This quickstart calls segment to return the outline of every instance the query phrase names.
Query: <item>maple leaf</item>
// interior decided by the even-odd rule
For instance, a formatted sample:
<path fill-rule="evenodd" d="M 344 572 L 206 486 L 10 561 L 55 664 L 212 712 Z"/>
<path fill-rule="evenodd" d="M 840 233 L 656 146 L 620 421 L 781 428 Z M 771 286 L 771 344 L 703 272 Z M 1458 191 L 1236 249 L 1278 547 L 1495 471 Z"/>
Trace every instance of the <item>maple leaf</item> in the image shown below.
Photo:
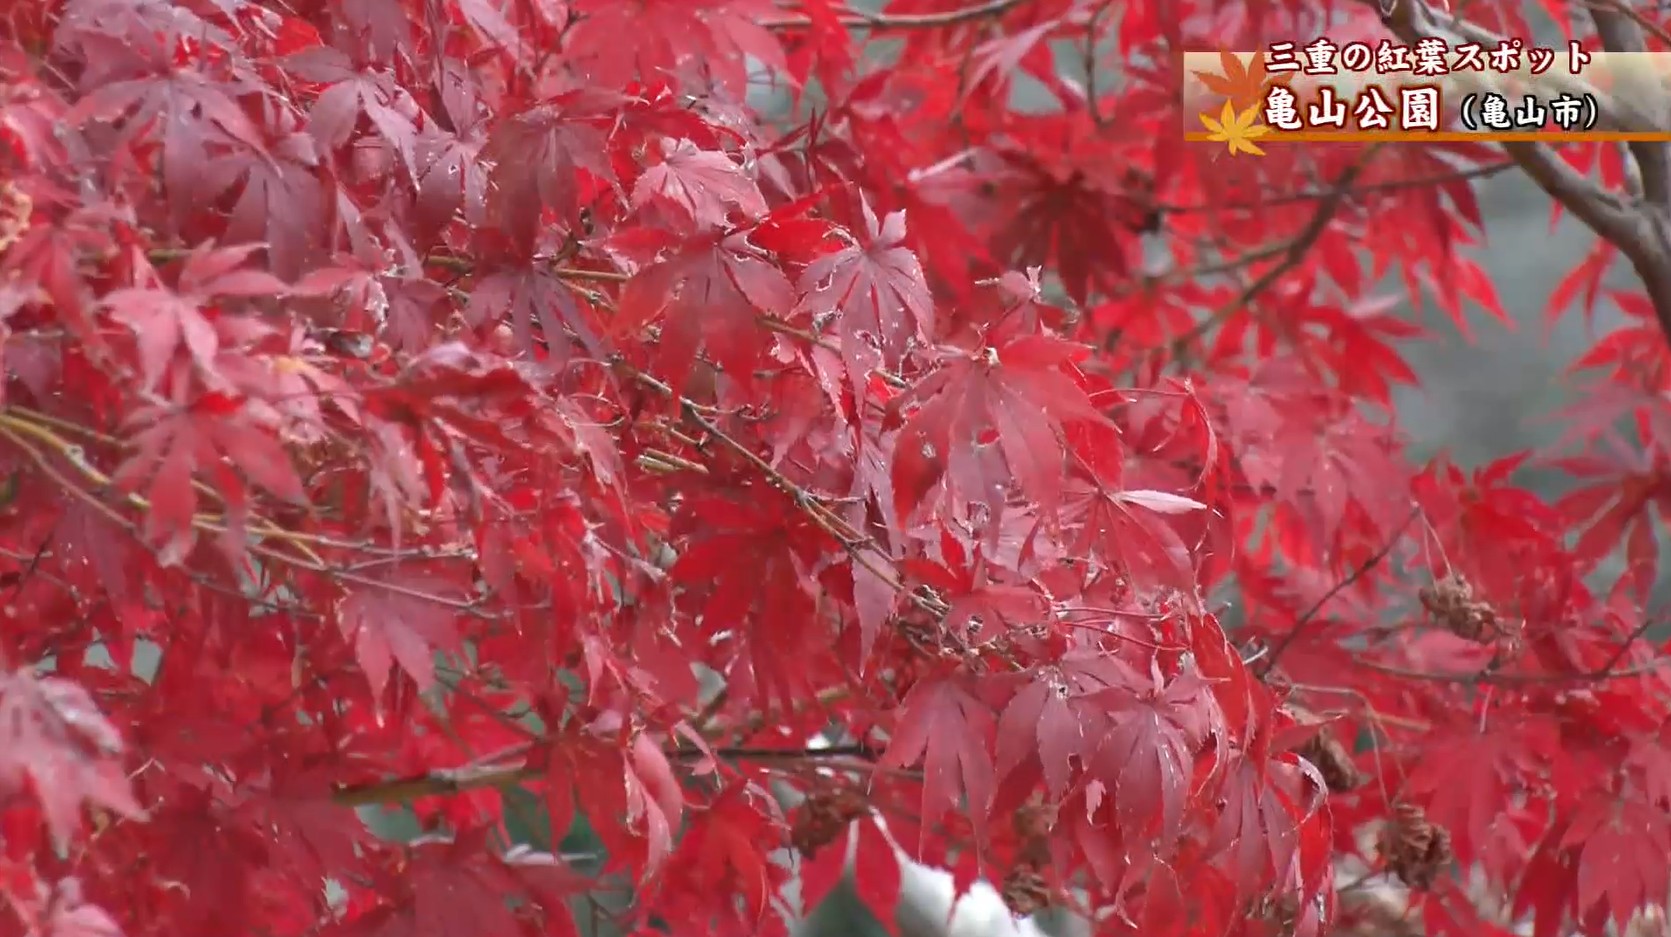
<path fill-rule="evenodd" d="M 121 759 L 125 747 L 119 734 L 81 685 L 55 677 L 37 678 L 25 671 L 0 676 L 0 792 L 17 793 L 26 780 L 41 809 L 46 825 L 56 841 L 64 844 L 79 827 L 83 803 L 135 819 L 143 812 L 134 796 Z"/>
<path fill-rule="evenodd" d="M 1080 651 L 1068 654 L 1060 663 L 1031 675 L 1004 707 L 998 723 L 996 767 L 1001 778 L 1009 775 L 1029 760 L 1035 758 L 1052 797 L 1061 797 L 1073 781 L 1075 758 L 1083 765 L 1095 754 L 1109 725 L 1107 708 L 1092 701 L 1090 695 L 1109 687 L 1137 687 L 1142 681 L 1130 667 L 1116 657 Z"/>
<path fill-rule="evenodd" d="M 306 502 L 306 494 L 290 457 L 271 428 L 258 421 L 250 408 L 222 395 L 212 393 L 188 407 L 150 406 L 134 410 L 130 418 L 134 452 L 111 477 L 118 488 L 132 490 L 145 483 L 149 508 L 144 525 L 148 539 L 163 546 L 161 557 L 165 563 L 180 562 L 193 543 L 198 497 L 192 478 L 199 469 L 212 470 L 221 495 L 239 518 L 247 510 L 248 490 L 238 475 L 226 470 L 227 462 L 270 493 L 296 503 Z"/>
<path fill-rule="evenodd" d="M 881 364 L 894 369 L 905 352 L 918 342 L 927 342 L 935 333 L 934 303 L 916 255 L 906 245 L 906 220 L 904 211 L 891 213 L 879 223 L 868 201 L 860 203 L 865 223 L 864 239 L 810 262 L 800 277 L 801 303 L 816 324 L 836 319 L 842 338 L 842 353 L 854 391 L 862 393 L 870 367 L 866 366 L 873 349 L 881 351 Z"/>
<path fill-rule="evenodd" d="M 979 645 L 1003 636 L 1010 628 L 1023 627 L 1045 620 L 1049 613 L 1046 601 L 1036 592 L 1026 586 L 990 581 L 991 568 L 977 547 L 973 557 L 966 559 L 962 547 L 949 536 L 942 536 L 942 549 L 949 567 L 920 559 L 901 562 L 901 569 L 936 589 L 950 606 L 943 619 L 943 627 L 958 639 Z"/>
<path fill-rule="evenodd" d="M 1007 487 L 1013 482 L 1048 513 L 1059 501 L 1065 463 L 1064 423 L 1108 423 L 1069 373 L 1083 349 L 1046 336 L 1018 335 L 996 348 L 990 346 L 977 354 L 952 354 L 944 365 L 895 401 L 896 408 L 917 407 L 895 440 L 891 473 L 897 516 L 908 519 L 936 485 L 945 482 L 947 495 L 984 506 L 994 521 L 1002 515 Z"/>
<path fill-rule="evenodd" d="M 306 81 L 327 84 L 308 112 L 307 129 L 327 151 L 339 151 L 354 140 L 362 116 L 392 150 L 411 178 L 419 176 L 416 148 L 421 111 L 409 93 L 388 73 L 378 69 L 356 67 L 350 58 L 336 49 L 320 45 L 291 55 L 284 64 L 287 70 Z"/>
<path fill-rule="evenodd" d="M 780 501 L 757 503 L 708 497 L 691 499 L 679 522 L 694 527 L 669 575 L 688 586 L 686 591 L 700 597 L 703 628 L 718 646 L 736 646 L 735 656 L 725 668 L 733 694 L 788 708 L 811 691 L 804 677 L 820 650 L 810 633 L 781 628 L 780 622 L 815 617 L 816 585 L 797 556 L 814 557 L 828 535 L 797 513 L 785 518 Z M 735 637 L 720 645 L 728 634 Z"/>
<path fill-rule="evenodd" d="M 696 81 L 706 73 L 717 87 L 739 100 L 745 94 L 748 82 L 747 58 L 752 58 L 771 71 L 781 74 L 789 70 L 782 43 L 759 23 L 778 12 L 771 0 L 579 0 L 573 7 L 580 17 L 568 34 L 568 47 L 580 51 L 575 63 L 596 85 L 618 87 L 667 74 Z"/>
<path fill-rule="evenodd" d="M 327 189 L 319 174 L 321 158 L 316 141 L 307 133 L 291 132 L 277 139 L 264 153 L 240 153 L 223 157 L 212 169 L 215 176 L 225 176 L 228 187 L 239 189 L 228 218 L 224 236 L 229 242 L 264 242 L 273 273 L 293 279 L 302 275 L 308 263 L 320 255 L 315 232 L 325 224 L 329 207 Z"/>
<path fill-rule="evenodd" d="M 1158 681 L 1139 692 L 1132 686 L 1114 686 L 1087 693 L 1085 703 L 1108 708 L 1111 723 L 1085 768 L 1088 775 L 1113 793 L 1115 814 L 1123 836 L 1137 838 L 1159 835 L 1161 842 L 1172 842 L 1181 834 L 1197 749 L 1220 720 L 1207 683 L 1197 675 L 1187 675 L 1163 684 Z"/>
<path fill-rule="evenodd" d="M 344 636 L 353 642 L 355 653 L 375 698 L 381 696 L 396 662 L 409 675 L 420 690 L 426 690 L 435 683 L 435 651 L 461 651 L 460 637 L 456 625 L 456 588 L 446 580 L 419 573 L 407 572 L 345 590 L 338 612 L 340 627 Z"/>
<path fill-rule="evenodd" d="M 1604 910 L 1622 930 L 1641 909 L 1659 906 L 1663 884 L 1671 875 L 1671 823 L 1660 808 L 1638 801 L 1620 801 L 1607 797 L 1590 799 L 1576 812 L 1560 841 L 1561 848 L 1576 851 L 1578 859 L 1576 887 L 1577 910 L 1581 914 Z"/>
<path fill-rule="evenodd" d="M 879 764 L 903 769 L 921 762 L 923 769 L 922 815 L 927 824 L 964 802 L 978 836 L 984 840 L 986 816 L 997 790 L 992 748 L 996 724 L 992 711 L 980 697 L 968 678 L 950 677 L 916 683 L 901 703 L 888 745 Z"/>
<path fill-rule="evenodd" d="M 783 819 L 764 801 L 770 794 L 747 782 L 732 782 L 705 805 L 701 813 L 693 819 L 676 852 L 672 875 L 696 896 L 722 890 L 742 898 L 737 921 L 745 926 L 760 927 L 768 912 L 777 884 L 783 877 L 783 870 L 758 848 L 758 843 L 777 833 Z"/>
<path fill-rule="evenodd" d="M 286 285 L 264 271 L 238 268 L 259 248 L 258 244 L 224 248 L 200 247 L 186 256 L 174 290 L 160 287 L 135 287 L 113 290 L 104 300 L 112 315 L 134 330 L 139 345 L 144 388 L 155 389 L 180 349 L 185 349 L 200 372 L 209 377 L 218 378 L 216 357 L 221 347 L 221 335 L 203 308 L 218 298 L 242 298 L 272 296 L 283 293 Z"/>
<path fill-rule="evenodd" d="M 262 133 L 234 98 L 251 87 L 212 81 L 206 76 L 190 70 L 176 70 L 161 74 L 104 84 L 81 99 L 62 119 L 70 126 L 79 126 L 88 121 L 120 122 L 122 139 L 134 141 L 158 129 L 162 130 L 162 178 L 176 217 L 186 214 L 198 203 L 212 199 L 219 193 L 213 184 L 217 174 L 208 171 L 215 157 L 238 150 L 263 158 L 268 150 Z"/>
<path fill-rule="evenodd" d="M 480 155 L 485 141 L 478 132 L 465 137 L 442 133 L 427 125 L 419 131 L 414 147 L 418 170 L 416 199 L 417 219 L 424 232 L 436 236 L 459 214 L 474 226 L 486 223 L 489 186 L 489 172 Z"/>
<path fill-rule="evenodd" d="M 1468 879 L 1532 912 L 1535 937 L 1605 934 L 1658 897 L 1671 868 L 1665 691 L 1643 598 L 1657 569 L 1652 515 L 1665 512 L 1668 357 L 1654 288 L 1608 291 L 1625 322 L 1576 357 L 1594 382 L 1557 459 L 1516 451 L 1471 474 L 1441 462 L 1412 472 L 1395 385 L 1419 385 L 1403 346 L 1433 338 L 1373 289 L 1391 268 L 1468 335 L 1465 304 L 1509 322 L 1486 259 L 1467 256 L 1496 224 L 1474 187 L 1506 164 L 1488 143 L 1278 149 L 1253 115 L 1274 83 L 1264 56 L 1198 55 L 1184 74 L 1165 55 L 1205 36 L 1289 33 L 1306 18 L 1280 4 L 1125 3 L 1112 20 L 1081 4 L 731 0 L 348 0 L 284 4 L 13 0 L 0 43 L 0 622 L 1 918 L 35 934 L 148 937 L 251 932 L 494 937 L 579 930 L 567 905 L 605 883 L 632 891 L 620 929 L 751 937 L 816 925 L 788 921 L 792 875 L 811 903 L 845 876 L 884 922 L 926 876 L 960 892 L 996 870 L 1016 912 L 1064 883 L 1095 880 L 1076 908 L 1102 929 L 1167 937 L 1276 932 L 1317 937 L 1356 899 L 1338 861 L 1400 798 L 1448 833 Z M 1432 937 L 1506 934 L 1472 885 L 1441 873 L 1391 916 Z M 1405 628 L 1412 586 L 1447 571 L 1468 579 L 1463 611 L 1517 625 L 1514 642 L 1439 615 Z M 1642 226 L 1610 225 L 1550 303 L 1591 307 Z M 1326 799 L 1317 767 L 1340 767 L 1321 725 L 1372 734 L 1374 752 L 1344 753 L 1388 782 Z M 1186 80 L 1230 103 L 1205 115 L 1218 152 L 1192 150 L 1172 126 Z M 1560 148 L 1573 173 L 1632 190 L 1625 149 L 1597 144 Z M 544 831 L 581 845 L 607 878 L 585 883 L 560 858 L 500 842 Z M 357 806 L 407 801 L 425 833 L 405 843 L 374 835 Z M 1125 67 L 1115 83 L 1056 61 L 1062 48 L 1113 46 Z M 1515 480 L 1532 467 L 1581 479 L 1556 509 Z M 791 839 L 801 861 L 779 862 L 781 796 L 803 798 Z M 545 799 L 549 831 L 524 829 L 520 782 Z M 88 725 L 135 727 L 133 766 Z M 842 779 L 882 739 L 889 747 L 860 793 Z M 1235 641 L 1205 609 L 1209 597 L 1246 611 Z M 1568 186 L 1558 209 L 1594 221 L 1594 196 Z M 1050 107 L 1022 106 L 1019 75 L 1036 82 Z M 1465 27 L 1525 33 L 1513 12 Z M 689 404 L 645 388 L 648 374 L 677 383 Z"/>
<path fill-rule="evenodd" d="M 842 837 L 814 855 L 804 857 L 799 865 L 803 902 L 806 907 L 815 907 L 838 886 L 849 883 L 867 909 L 880 920 L 891 920 L 901 897 L 902 871 L 899 855 L 886 830 L 872 816 L 849 824 Z M 848 856 L 854 857 L 849 868 Z"/>
<path fill-rule="evenodd" d="M 1530 725 L 1486 734 L 1470 729 L 1457 730 L 1428 740 L 1423 749 L 1433 755 L 1418 762 L 1408 781 L 1411 793 L 1423 799 L 1428 817 L 1449 831 L 1456 856 L 1469 862 L 1487 840 L 1488 830 L 1497 818 L 1502 801 L 1519 777 L 1532 773 L 1552 742 L 1547 725 Z"/>
<path fill-rule="evenodd" d="M 1238 111 L 1227 101 L 1217 119 L 1205 114 L 1200 115 L 1199 119 L 1209 132 L 1208 140 L 1227 143 L 1231 155 L 1246 153 L 1255 156 L 1266 155 L 1253 141 L 1268 133 L 1270 128 L 1258 122 L 1260 112 L 1257 106 Z"/>
<path fill-rule="evenodd" d="M 1000 262 L 1018 269 L 1045 267 L 1056 272 L 1069 296 L 1078 304 L 1089 305 L 1093 287 L 1100 292 L 1115 292 L 1131 268 L 1137 232 L 1150 224 L 1153 210 L 1131 186 L 1131 174 L 1122 168 L 1123 159 L 1107 140 L 1088 133 L 1075 123 L 1040 117 L 1041 125 L 1030 127 L 1026 148 L 1016 142 L 998 146 L 993 153 L 977 153 L 967 184 L 992 193 L 992 204 L 982 208 L 997 213 L 996 223 L 989 229 L 993 253 Z M 915 206 L 921 220 L 932 203 Z"/>
<path fill-rule="evenodd" d="M 545 212 L 552 212 L 564 223 L 575 217 L 592 188 L 612 185 L 617 177 L 606 156 L 605 130 L 596 125 L 617 99 L 597 91 L 576 91 L 563 95 L 493 127 L 479 155 L 490 167 L 487 201 L 490 218 L 516 243 L 530 248 L 537 239 Z"/>
<path fill-rule="evenodd" d="M 794 303 L 794 289 L 786 275 L 747 240 L 746 232 L 735 232 L 694 239 L 674 255 L 639 272 L 628 281 L 619 303 L 618 334 L 631 334 L 659 320 L 658 373 L 676 387 L 683 387 L 700 352 L 706 351 L 723 370 L 742 379 L 750 375 L 769 335 L 756 324 L 760 314 L 784 314 Z"/>
<path fill-rule="evenodd" d="M 1219 796 L 1220 813 L 1215 824 L 1210 848 L 1224 855 L 1233 875 L 1246 886 L 1257 887 L 1284 881 L 1301 848 L 1300 832 L 1305 820 L 1317 810 L 1326 788 L 1319 776 L 1295 756 L 1285 755 L 1266 767 L 1241 758 L 1226 772 Z"/>
<path fill-rule="evenodd" d="M 722 152 L 701 150 L 692 141 L 662 139 L 659 160 L 644 171 L 633 187 L 630 204 L 635 210 L 651 204 L 669 205 L 686 215 L 699 228 L 718 228 L 726 226 L 730 211 L 734 209 L 750 219 L 763 214 L 768 210 L 757 185 L 744 174 L 738 164 Z"/>
<path fill-rule="evenodd" d="M 492 937 L 514 937 L 527 931 L 505 898 L 512 896 L 534 900 L 545 914 L 552 934 L 575 935 L 579 932 L 561 900 L 584 882 L 556 857 L 523 848 L 483 861 L 482 854 L 489 840 L 487 829 L 474 829 L 452 838 L 424 837 L 407 846 L 400 900 L 359 916 L 340 932 L 368 937 L 394 937 L 405 934 L 421 937 L 457 937 L 466 933 Z"/>
<path fill-rule="evenodd" d="M 601 327 L 559 278 L 544 271 L 510 267 L 481 272 L 473 285 L 463 314 L 466 322 L 477 328 L 509 320 L 518 345 L 531 352 L 542 346 L 559 364 L 569 359 L 576 346 L 594 357 L 602 357 Z"/>
<path fill-rule="evenodd" d="M 1285 72 L 1273 75 L 1267 73 L 1264 54 L 1256 53 L 1251 56 L 1251 65 L 1244 63 L 1240 55 L 1227 51 L 1220 51 L 1220 74 L 1215 74 L 1196 70 L 1192 72 L 1212 93 L 1226 97 L 1232 113 L 1240 114 L 1261 104 L 1269 87 L 1278 84 L 1287 84 L 1293 73 Z"/>

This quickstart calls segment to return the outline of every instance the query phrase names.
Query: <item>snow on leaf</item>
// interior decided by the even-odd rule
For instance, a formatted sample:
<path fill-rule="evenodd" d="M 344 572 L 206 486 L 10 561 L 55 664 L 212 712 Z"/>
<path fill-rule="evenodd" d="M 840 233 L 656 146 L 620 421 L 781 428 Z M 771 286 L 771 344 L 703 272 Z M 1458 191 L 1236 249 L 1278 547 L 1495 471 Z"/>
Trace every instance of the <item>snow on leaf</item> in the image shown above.
<path fill-rule="evenodd" d="M 992 751 L 996 724 L 991 708 L 974 694 L 967 678 L 951 677 L 921 682 L 911 688 L 897 713 L 895 727 L 880 763 L 901 769 L 921 763 L 924 772 L 922 811 L 925 825 L 965 802 L 978 836 L 984 839 L 986 817 L 997 788 Z"/>

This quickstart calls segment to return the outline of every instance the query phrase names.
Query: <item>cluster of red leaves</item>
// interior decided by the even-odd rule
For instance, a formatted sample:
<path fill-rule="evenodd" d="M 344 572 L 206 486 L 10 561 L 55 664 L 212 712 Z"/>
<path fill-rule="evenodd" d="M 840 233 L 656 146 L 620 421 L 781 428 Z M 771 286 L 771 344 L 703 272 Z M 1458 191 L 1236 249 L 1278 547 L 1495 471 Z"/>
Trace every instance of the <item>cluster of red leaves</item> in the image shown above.
<path fill-rule="evenodd" d="M 884 918 L 899 891 L 890 842 L 969 881 L 1025 867 L 1036 892 L 1085 904 L 1107 935 L 1322 934 L 1341 909 L 1333 862 L 1391 822 L 1393 850 L 1364 859 L 1422 882 L 1414 913 L 1430 933 L 1489 934 L 1496 925 L 1459 885 L 1466 871 L 1534 917 L 1539 935 L 1600 928 L 1663 899 L 1671 847 L 1670 685 L 1641 636 L 1656 557 L 1648 516 L 1668 505 L 1665 344 L 1657 333 L 1601 344 L 1583 364 L 1613 370 L 1585 425 L 1635 419 L 1638 455 L 1620 459 L 1612 437 L 1578 438 L 1568 467 L 1590 485 L 1551 505 L 1511 483 L 1522 456 L 1473 472 L 1408 464 L 1399 450 L 1390 390 L 1415 378 L 1392 344 L 1421 334 L 1365 290 L 1392 268 L 1459 321 L 1465 300 L 1504 317 L 1481 270 L 1457 253 L 1481 226 L 1469 182 L 1499 159 L 1485 146 L 1284 149 L 1253 165 L 1212 162 L 1177 143 L 1170 50 L 1315 26 L 1307 4 L 896 1 L 870 15 L 824 0 L 17 0 L 0 14 L 0 517 L 0 927 L 40 935 L 565 934 L 587 881 L 553 852 L 504 845 L 511 783 L 537 794 L 555 840 L 584 819 L 636 901 L 619 923 L 686 935 L 782 933 L 786 789 L 832 804 L 801 868 L 814 901 L 856 844 L 861 888 Z M 400 844 L 371 836 L 353 806 L 411 801 L 428 835 Z M 1063 43 L 1099 49 L 1118 84 L 1063 79 Z M 1623 541 L 1629 574 L 1599 593 L 1585 579 Z M 1143 273 L 1139 235 L 1158 223 L 1171 270 Z M 1012 107 L 1019 77 L 1033 78 L 1054 107 Z M 1583 264 L 1564 296 L 1600 276 L 1600 261 Z M 1241 625 L 1227 636 L 1218 597 L 1230 595 Z"/>

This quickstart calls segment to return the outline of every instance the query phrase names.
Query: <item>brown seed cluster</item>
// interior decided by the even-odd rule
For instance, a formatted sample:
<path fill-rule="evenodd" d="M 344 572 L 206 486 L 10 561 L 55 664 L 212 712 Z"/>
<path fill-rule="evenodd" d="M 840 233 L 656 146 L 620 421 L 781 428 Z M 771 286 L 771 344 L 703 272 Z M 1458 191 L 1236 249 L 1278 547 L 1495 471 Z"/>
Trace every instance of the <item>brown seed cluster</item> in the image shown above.
<path fill-rule="evenodd" d="M 1021 843 L 1016 862 L 1005 876 L 1000 888 L 1001 897 L 1014 915 L 1027 916 L 1049 907 L 1052 902 L 1052 891 L 1042 873 L 1049 860 L 1049 835 L 1052 825 L 1051 811 L 1042 805 L 1030 804 L 1017 810 L 1012 818 L 1012 826 Z"/>
<path fill-rule="evenodd" d="M 1518 636 L 1508 622 L 1501 621 L 1490 604 L 1476 598 L 1472 586 L 1460 576 L 1454 573 L 1419 591 L 1419 598 L 1424 608 L 1435 624 L 1467 640 L 1484 645 L 1499 641 L 1513 642 Z"/>
<path fill-rule="evenodd" d="M 1393 815 L 1381 839 L 1380 851 L 1388 869 L 1404 883 L 1414 889 L 1427 889 L 1452 858 L 1450 837 L 1447 831 L 1431 823 L 1420 806 L 1399 802 L 1394 807 Z"/>
<path fill-rule="evenodd" d="M 0 253 L 4 253 L 28 228 L 33 206 L 30 196 L 9 182 L 2 182 L 0 186 Z"/>
<path fill-rule="evenodd" d="M 812 790 L 796 812 L 790 830 L 790 843 L 803 857 L 812 858 L 820 848 L 838 839 L 848 828 L 850 823 L 870 813 L 870 806 L 861 792 L 850 786 L 831 786 Z"/>
<path fill-rule="evenodd" d="M 1297 750 L 1298 754 L 1317 767 L 1331 793 L 1345 793 L 1357 789 L 1367 780 L 1367 776 L 1359 770 L 1345 746 L 1328 727 L 1324 727 L 1311 739 Z"/>
<path fill-rule="evenodd" d="M 1051 890 L 1037 868 L 1026 864 L 1018 864 L 1005 875 L 1000 891 L 1001 897 L 1013 914 L 1025 917 L 1049 907 L 1051 900 Z"/>

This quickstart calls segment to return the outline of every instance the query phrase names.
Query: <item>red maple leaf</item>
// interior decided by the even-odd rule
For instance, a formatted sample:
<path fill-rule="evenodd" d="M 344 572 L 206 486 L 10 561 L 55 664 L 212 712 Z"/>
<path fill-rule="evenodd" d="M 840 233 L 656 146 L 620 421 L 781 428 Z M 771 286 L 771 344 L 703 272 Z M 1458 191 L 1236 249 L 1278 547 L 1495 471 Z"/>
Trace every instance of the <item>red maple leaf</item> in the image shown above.
<path fill-rule="evenodd" d="M 695 240 L 675 254 L 646 268 L 630 281 L 620 300 L 619 334 L 633 334 L 652 322 L 660 324 L 656 372 L 676 387 L 684 386 L 700 352 L 707 352 L 722 370 L 745 381 L 768 335 L 756 325 L 759 315 L 781 313 L 793 306 L 794 290 L 785 274 L 749 242 L 745 233 L 721 233 Z"/>
<path fill-rule="evenodd" d="M 447 581 L 418 573 L 400 573 L 381 581 L 373 581 L 349 589 L 342 600 L 339 612 L 342 633 L 353 642 L 355 653 L 375 696 L 381 696 L 394 664 L 398 663 L 421 690 L 427 690 L 435 681 L 434 655 L 437 650 L 459 651 L 461 644 L 455 620 L 457 616 L 457 588 Z"/>
<path fill-rule="evenodd" d="M 592 81 L 604 86 L 623 86 L 642 76 L 672 75 L 696 80 L 705 74 L 729 94 L 741 99 L 748 85 L 747 58 L 751 57 L 775 73 L 787 72 L 787 62 L 779 40 L 759 25 L 759 19 L 774 16 L 777 7 L 768 0 L 634 0 L 624 3 L 607 0 L 579 0 L 574 7 L 580 18 L 568 36 L 570 47 L 582 51 L 576 63 Z"/>
<path fill-rule="evenodd" d="M 617 177 L 604 151 L 609 110 L 619 99 L 597 91 L 578 91 L 558 96 L 540 106 L 494 125 L 480 154 L 491 167 L 487 200 L 491 220 L 514 242 L 530 250 L 540 234 L 544 213 L 550 212 L 565 224 L 575 217 L 594 189 L 611 186 Z"/>
<path fill-rule="evenodd" d="M 272 427 L 259 422 L 252 409 L 220 394 L 211 394 L 188 407 L 151 406 L 135 410 L 131 416 L 134 452 L 112 477 L 117 486 L 131 490 L 144 485 L 149 506 L 145 527 L 148 540 L 163 547 L 164 558 L 177 562 L 192 545 L 199 497 L 192 480 L 199 470 L 213 471 L 239 524 L 248 502 L 247 485 L 228 465 L 238 468 L 242 475 L 278 497 L 298 503 L 306 502 L 306 492 L 291 460 Z"/>
<path fill-rule="evenodd" d="M 1589 799 L 1575 814 L 1559 845 L 1577 852 L 1576 902 L 1579 914 L 1606 913 L 1619 928 L 1625 928 L 1641 908 L 1657 903 L 1663 882 L 1671 877 L 1671 822 L 1659 807 L 1636 801 L 1619 801 L 1609 796 Z"/>
<path fill-rule="evenodd" d="M 1140 838 L 1155 835 L 1170 843 L 1182 830 L 1197 748 L 1205 743 L 1217 709 L 1207 684 L 1198 676 L 1185 676 L 1141 689 L 1128 685 L 1098 689 L 1084 696 L 1086 704 L 1105 707 L 1110 712 L 1108 728 L 1086 766 L 1087 775 L 1113 797 L 1116 820 L 1123 836 Z"/>
<path fill-rule="evenodd" d="M 733 209 L 747 219 L 766 213 L 766 204 L 757 186 L 731 157 L 719 151 L 701 150 L 690 140 L 662 140 L 658 159 L 640 175 L 633 187 L 630 203 L 635 210 L 652 205 L 668 208 L 680 213 L 699 230 L 724 227 Z"/>
<path fill-rule="evenodd" d="M 63 120 L 72 127 L 91 120 L 120 124 L 123 138 L 136 143 L 150 140 L 156 128 L 167 128 L 160 136 L 162 176 L 173 211 L 181 215 L 220 194 L 214 183 L 218 175 L 210 170 L 217 157 L 240 152 L 264 157 L 268 149 L 262 132 L 235 100 L 239 86 L 210 80 L 207 76 L 190 70 L 173 70 L 164 73 L 105 84 L 79 101 Z"/>
<path fill-rule="evenodd" d="M 274 296 L 284 293 L 286 285 L 265 271 L 241 268 L 260 245 L 221 248 L 201 247 L 187 254 L 173 290 L 160 286 L 133 287 L 111 291 L 104 300 L 114 317 L 133 328 L 140 346 L 142 374 L 146 389 L 155 389 L 180 349 L 185 349 L 201 374 L 218 383 L 219 377 L 217 358 L 222 342 L 220 331 L 204 308 L 216 300 Z"/>
<path fill-rule="evenodd" d="M 410 95 L 388 74 L 380 70 L 358 68 L 348 56 L 331 47 L 319 46 L 296 53 L 285 60 L 285 68 L 305 81 L 327 85 L 308 111 L 307 129 L 327 151 L 337 151 L 347 146 L 358 135 L 362 117 L 396 156 L 411 178 L 418 177 L 417 146 L 420 111 Z"/>
<path fill-rule="evenodd" d="M 879 223 L 868 201 L 861 205 L 865 222 L 864 240 L 813 260 L 801 275 L 799 287 L 803 295 L 802 305 L 813 318 L 815 329 L 832 320 L 838 321 L 849 379 L 857 392 L 865 386 L 871 357 L 879 350 L 881 363 L 894 369 L 907 349 L 935 335 L 934 305 L 917 256 L 906 245 L 905 212 L 892 212 Z"/>
<path fill-rule="evenodd" d="M 902 768 L 921 763 L 925 775 L 922 793 L 922 815 L 926 825 L 963 802 L 979 836 L 984 839 L 985 816 L 997 792 L 992 745 L 997 725 L 992 711 L 969 682 L 955 677 L 918 682 L 902 701 L 889 742 L 880 764 Z"/>
<path fill-rule="evenodd" d="M 895 443 L 891 475 L 897 516 L 909 519 L 936 486 L 944 483 L 945 495 L 985 506 L 993 520 L 1001 516 L 1011 483 L 1048 512 L 1058 503 L 1067 462 L 1063 428 L 1067 422 L 1106 423 L 1072 375 L 1074 362 L 1082 356 L 1083 349 L 1045 336 L 1022 334 L 973 354 L 949 352 L 941 368 L 895 401 L 895 408 L 913 409 Z"/>
<path fill-rule="evenodd" d="M 55 841 L 64 842 L 81 826 L 81 808 L 86 804 L 130 817 L 139 817 L 143 811 L 135 798 L 121 758 L 124 748 L 122 739 L 82 685 L 57 678 L 37 678 L 26 672 L 16 672 L 0 676 L 0 791 L 13 795 L 26 788 L 40 804 L 42 817 Z"/>

